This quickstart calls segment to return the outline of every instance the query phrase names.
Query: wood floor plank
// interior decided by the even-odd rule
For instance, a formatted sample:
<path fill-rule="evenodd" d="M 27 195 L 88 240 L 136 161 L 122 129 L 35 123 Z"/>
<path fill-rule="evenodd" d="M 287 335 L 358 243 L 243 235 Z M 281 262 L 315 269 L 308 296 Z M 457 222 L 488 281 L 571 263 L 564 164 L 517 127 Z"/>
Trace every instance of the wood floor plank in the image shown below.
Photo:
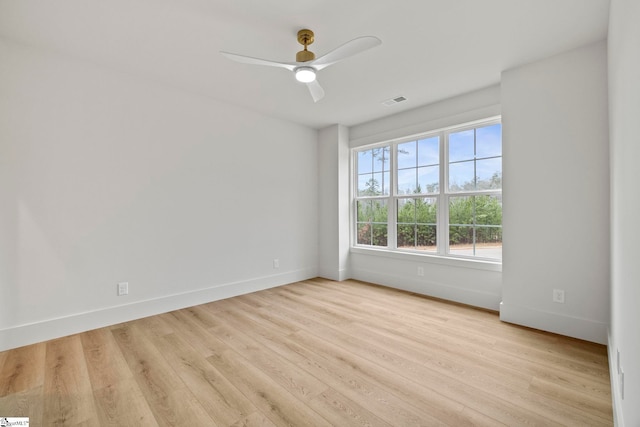
<path fill-rule="evenodd" d="M 0 412 L 1 416 L 22 417 L 28 417 L 31 425 L 40 426 L 48 425 L 43 418 L 45 398 L 44 400 L 43 385 L 23 391 L 6 395 L 0 398 Z"/>
<path fill-rule="evenodd" d="M 97 423 L 98 417 L 94 401 L 92 389 L 82 347 L 80 335 L 74 335 L 46 342 L 46 349 L 44 394 L 47 398 L 44 403 L 44 417 L 49 425 L 70 425 L 93 424 Z"/>
<path fill-rule="evenodd" d="M 251 414 L 257 412 L 257 408 L 222 374 L 209 363 L 204 356 L 199 353 L 186 341 L 175 334 L 171 334 L 156 340 L 157 346 L 185 384 L 197 399 L 216 425 L 227 426 L 246 418 Z"/>
<path fill-rule="evenodd" d="M 302 343 L 304 348 L 297 351 L 306 355 L 300 366 L 318 377 L 322 377 L 333 388 L 339 390 L 344 395 L 392 425 L 412 426 L 429 425 L 447 425 L 429 413 L 406 402 L 391 390 L 383 386 L 367 373 L 363 373 L 356 365 L 345 360 L 341 355 L 333 356 L 333 351 L 338 349 L 329 343 L 316 341 Z M 297 343 L 304 342 L 297 336 L 291 340 Z M 311 343 L 313 350 L 308 349 Z"/>
<path fill-rule="evenodd" d="M 273 306 L 271 305 L 268 307 L 261 307 L 254 310 L 247 310 L 243 311 L 244 315 L 254 320 L 254 324 L 259 325 L 262 332 L 267 335 L 288 335 L 297 331 L 300 330 L 300 326 L 296 323 L 284 318 L 273 312 Z M 224 310 L 220 310 L 217 314 L 219 315 L 228 312 L 233 306 L 228 305 Z"/>
<path fill-rule="evenodd" d="M 352 280 L 337 282 L 317 278 L 115 325 L 68 337 L 0 353 L 0 416 L 29 416 L 32 425 L 229 426 L 434 426 L 609 426 L 613 425 L 607 347 L 502 322 L 494 312 Z"/>
<path fill-rule="evenodd" d="M 231 350 L 221 354 L 208 357 L 207 359 L 215 368 L 224 373 L 227 378 L 260 409 L 260 411 L 276 425 L 295 426 L 331 426 L 329 422 L 319 414 L 292 395 L 287 390 L 258 368 L 254 366 L 239 354 Z"/>
<path fill-rule="evenodd" d="M 123 356 L 109 328 L 102 328 L 81 334 L 83 350 L 93 391 L 100 425 L 111 425 L 115 426 L 130 425 L 144 425 L 153 426 L 157 424 L 150 408 Z"/>
<path fill-rule="evenodd" d="M 326 418 L 335 426 L 360 426 L 383 427 L 392 427 L 392 425 L 386 422 L 350 399 L 333 389 L 329 388 L 321 393 L 309 402 L 309 405 Z"/>
<path fill-rule="evenodd" d="M 254 412 L 248 416 L 232 425 L 231 427 L 275 427 L 277 426 L 266 417 L 266 416 L 259 412 Z"/>
<path fill-rule="evenodd" d="M 250 362 L 253 365 L 269 376 L 274 381 L 287 390 L 293 395 L 304 401 L 308 401 L 326 389 L 327 385 L 320 380 L 309 374 L 272 351 L 268 348 L 257 343 L 256 340 L 242 333 L 236 328 L 225 326 L 219 326 L 215 331 L 228 345 Z"/>
<path fill-rule="evenodd" d="M 160 316 L 165 318 L 167 323 L 171 325 L 173 332 L 183 337 L 202 357 L 207 357 L 221 352 L 227 350 L 227 345 L 222 341 L 208 331 L 203 324 L 199 324 L 193 317 L 181 311 L 175 311 L 173 312 L 164 314 Z"/>
<path fill-rule="evenodd" d="M 141 329 L 133 323 L 111 330 L 135 378 L 151 409 L 158 424 L 162 426 L 190 425 L 213 425 L 213 421 L 180 379 L 175 371 Z"/>
<path fill-rule="evenodd" d="M 133 375 L 126 362 L 110 330 L 103 328 L 84 333 L 80 336 L 84 356 L 86 362 L 92 388 L 96 390 L 115 385 L 122 381 L 126 381 L 132 378 Z"/>
<path fill-rule="evenodd" d="M 10 352 L 5 352 L 4 361 L 0 375 L 0 398 L 11 394 L 26 391 L 42 386 L 44 382 L 44 365 L 46 350 L 46 345 L 43 343 L 42 343 L 15 349 Z"/>
<path fill-rule="evenodd" d="M 131 377 L 95 390 L 94 395 L 99 421 L 96 425 L 107 426 L 159 426 L 148 403 L 137 382 Z"/>
<path fill-rule="evenodd" d="M 530 386 L 530 390 L 541 395 L 560 401 L 577 409 L 582 412 L 590 414 L 602 418 L 605 420 L 609 419 L 613 416 L 611 406 L 600 398 L 584 393 L 576 392 L 575 390 L 538 378 L 533 378 Z"/>

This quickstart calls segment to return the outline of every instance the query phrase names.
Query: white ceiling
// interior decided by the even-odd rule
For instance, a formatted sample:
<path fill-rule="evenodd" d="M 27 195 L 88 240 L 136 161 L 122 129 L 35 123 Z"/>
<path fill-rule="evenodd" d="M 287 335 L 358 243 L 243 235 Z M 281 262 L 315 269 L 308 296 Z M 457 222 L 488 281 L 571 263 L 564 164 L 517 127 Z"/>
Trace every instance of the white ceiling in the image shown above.
<path fill-rule="evenodd" d="M 609 0 L 199 0 L 0 0 L 0 35 L 26 45 L 51 50 L 100 65 L 316 128 L 338 123 L 350 126 L 498 83 L 501 71 L 605 38 L 608 22 Z M 278 61 L 293 61 L 300 47 L 295 35 L 302 27 L 315 31 L 315 43 L 309 48 L 319 56 L 358 36 L 373 35 L 382 39 L 382 45 L 320 71 L 319 80 L 326 92 L 325 98 L 314 104 L 305 86 L 297 82 L 289 70 L 242 64 L 230 61 L 219 54 L 221 50 Z M 409 100 L 391 107 L 382 106 L 382 101 L 400 94 Z"/>

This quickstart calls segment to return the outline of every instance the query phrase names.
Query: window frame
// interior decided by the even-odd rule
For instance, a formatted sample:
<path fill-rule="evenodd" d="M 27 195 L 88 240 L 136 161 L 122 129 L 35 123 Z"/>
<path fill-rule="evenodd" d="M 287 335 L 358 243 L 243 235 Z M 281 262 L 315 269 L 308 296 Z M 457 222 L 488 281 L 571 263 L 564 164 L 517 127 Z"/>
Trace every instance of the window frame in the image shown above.
<path fill-rule="evenodd" d="M 502 196 L 502 188 L 450 192 L 449 187 L 449 138 L 451 134 L 498 124 L 502 125 L 502 117 L 498 115 L 483 119 L 402 137 L 359 146 L 351 149 L 350 195 L 352 211 L 350 224 L 351 232 L 351 251 L 363 253 L 374 253 L 378 255 L 397 257 L 414 256 L 430 258 L 446 264 L 462 262 L 466 264 L 497 266 L 501 268 L 502 259 L 484 257 L 475 255 L 450 254 L 449 225 L 449 205 L 451 197 L 487 196 Z M 397 151 L 400 144 L 432 138 L 439 137 L 439 191 L 435 193 L 399 194 L 398 183 L 398 170 Z M 436 251 L 429 251 L 397 247 L 398 211 L 398 200 L 407 199 L 436 198 L 437 208 Z M 389 147 L 390 164 L 389 185 L 389 193 L 375 196 L 361 196 L 358 192 L 358 152 L 384 147 Z M 387 246 L 377 246 L 358 243 L 358 215 L 357 210 L 359 200 L 387 200 Z M 489 156 L 478 159 L 474 156 L 474 161 L 498 157 L 503 161 L 503 152 L 501 143 L 500 156 Z"/>

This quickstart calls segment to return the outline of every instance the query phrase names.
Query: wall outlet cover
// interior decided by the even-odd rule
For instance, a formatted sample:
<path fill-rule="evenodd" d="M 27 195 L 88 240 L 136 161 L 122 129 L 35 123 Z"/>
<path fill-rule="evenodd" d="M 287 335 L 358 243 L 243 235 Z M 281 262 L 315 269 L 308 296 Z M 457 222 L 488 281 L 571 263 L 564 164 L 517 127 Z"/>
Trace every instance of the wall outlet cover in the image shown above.
<path fill-rule="evenodd" d="M 119 296 L 128 295 L 128 282 L 119 282 L 117 288 L 117 295 Z"/>

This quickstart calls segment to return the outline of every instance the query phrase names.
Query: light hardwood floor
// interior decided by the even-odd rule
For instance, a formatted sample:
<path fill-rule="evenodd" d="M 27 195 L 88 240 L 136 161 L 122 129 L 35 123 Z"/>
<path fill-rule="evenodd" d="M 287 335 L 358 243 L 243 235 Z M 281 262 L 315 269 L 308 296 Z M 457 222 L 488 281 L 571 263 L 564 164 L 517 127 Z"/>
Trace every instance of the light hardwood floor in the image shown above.
<path fill-rule="evenodd" d="M 0 353 L 0 416 L 28 416 L 32 426 L 77 425 L 160 426 L 331 426 L 541 425 L 612 426 L 612 411 L 606 347 L 500 322 L 498 314 L 355 281 L 337 282 L 315 279 L 134 321 Z"/>

